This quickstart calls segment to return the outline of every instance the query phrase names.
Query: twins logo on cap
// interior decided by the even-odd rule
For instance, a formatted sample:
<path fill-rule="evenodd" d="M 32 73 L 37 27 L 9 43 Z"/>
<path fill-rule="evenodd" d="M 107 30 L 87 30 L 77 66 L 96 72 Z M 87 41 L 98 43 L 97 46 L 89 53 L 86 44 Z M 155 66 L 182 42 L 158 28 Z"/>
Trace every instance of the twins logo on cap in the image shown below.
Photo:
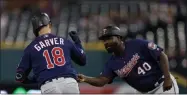
<path fill-rule="evenodd" d="M 152 50 L 155 50 L 157 47 L 157 45 L 152 42 L 148 43 L 148 48 Z"/>

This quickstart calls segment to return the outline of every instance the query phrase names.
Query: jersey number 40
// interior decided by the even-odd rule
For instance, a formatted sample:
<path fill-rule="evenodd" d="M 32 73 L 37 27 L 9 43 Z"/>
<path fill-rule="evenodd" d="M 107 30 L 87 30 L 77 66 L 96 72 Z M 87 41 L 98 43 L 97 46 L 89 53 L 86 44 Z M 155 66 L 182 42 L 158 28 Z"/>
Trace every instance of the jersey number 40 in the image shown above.
<path fill-rule="evenodd" d="M 138 67 L 138 74 L 143 74 L 144 75 L 147 71 L 151 70 L 151 66 L 146 62 L 145 62 L 141 65 L 143 66 Z"/>
<path fill-rule="evenodd" d="M 54 47 L 51 51 L 52 57 L 54 58 L 50 58 L 49 51 L 48 50 L 44 50 L 43 55 L 45 57 L 47 64 L 47 68 L 49 69 L 54 68 L 54 64 L 58 66 L 63 66 L 64 65 L 66 61 L 65 60 L 64 53 L 63 49 L 62 49 L 58 47 Z M 52 63 L 51 59 L 52 59 L 54 63 Z"/>

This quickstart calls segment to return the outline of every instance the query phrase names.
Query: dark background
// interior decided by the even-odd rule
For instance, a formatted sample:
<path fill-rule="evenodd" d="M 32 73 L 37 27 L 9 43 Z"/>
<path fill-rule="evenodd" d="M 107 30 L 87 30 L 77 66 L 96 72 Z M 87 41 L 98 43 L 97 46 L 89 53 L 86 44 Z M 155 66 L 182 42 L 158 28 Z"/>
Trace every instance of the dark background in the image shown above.
<path fill-rule="evenodd" d="M 180 93 L 187 93 L 187 72 L 187 10 L 187 6 L 186 0 L 1 0 L 1 49 L 0 78 L 0 86 L 1 90 L 8 90 L 10 94 L 14 91 L 16 87 L 22 86 L 28 89 L 38 89 L 36 85 L 22 85 L 15 83 L 14 79 L 15 73 L 16 68 L 19 62 L 23 52 L 23 49 L 34 39 L 34 35 L 32 33 L 32 27 L 30 21 L 31 16 L 35 12 L 40 11 L 48 13 L 52 20 L 53 26 L 53 33 L 58 35 L 69 39 L 67 32 L 73 30 L 78 31 L 80 37 L 85 47 L 88 58 L 88 65 L 85 67 L 79 67 L 75 65 L 78 71 L 84 74 L 92 76 L 97 76 L 100 72 L 109 55 L 105 52 L 102 44 L 97 39 L 100 34 L 101 29 L 105 26 L 109 24 L 114 24 L 120 27 L 123 32 L 124 32 L 125 40 L 129 40 L 137 38 L 153 41 L 164 49 L 169 58 L 169 62 L 171 72 L 175 76 L 180 87 Z M 122 82 L 117 78 L 115 82 L 119 86 Z M 99 93 L 113 93 L 111 92 L 104 92 L 100 91 Z M 117 85 L 110 85 L 114 87 Z"/>

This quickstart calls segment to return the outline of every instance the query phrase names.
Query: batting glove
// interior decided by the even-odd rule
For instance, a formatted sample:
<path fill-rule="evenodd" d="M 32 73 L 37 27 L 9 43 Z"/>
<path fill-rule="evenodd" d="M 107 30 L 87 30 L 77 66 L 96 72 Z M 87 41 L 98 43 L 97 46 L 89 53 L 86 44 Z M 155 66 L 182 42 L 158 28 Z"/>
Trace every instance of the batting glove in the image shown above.
<path fill-rule="evenodd" d="M 76 31 L 70 31 L 69 34 L 72 39 L 75 43 L 81 43 L 81 42 Z"/>

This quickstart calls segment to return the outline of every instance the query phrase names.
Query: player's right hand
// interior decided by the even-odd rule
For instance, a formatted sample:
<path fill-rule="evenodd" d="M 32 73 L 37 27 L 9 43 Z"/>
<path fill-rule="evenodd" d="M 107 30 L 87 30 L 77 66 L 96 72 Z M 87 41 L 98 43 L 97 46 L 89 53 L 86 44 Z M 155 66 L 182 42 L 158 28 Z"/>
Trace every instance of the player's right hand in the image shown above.
<path fill-rule="evenodd" d="M 81 42 L 76 31 L 70 31 L 69 34 L 72 39 L 75 43 L 81 43 Z"/>
<path fill-rule="evenodd" d="M 77 76 L 78 78 L 76 79 L 80 82 L 85 82 L 86 77 L 84 77 L 86 76 L 82 74 L 78 74 Z"/>

